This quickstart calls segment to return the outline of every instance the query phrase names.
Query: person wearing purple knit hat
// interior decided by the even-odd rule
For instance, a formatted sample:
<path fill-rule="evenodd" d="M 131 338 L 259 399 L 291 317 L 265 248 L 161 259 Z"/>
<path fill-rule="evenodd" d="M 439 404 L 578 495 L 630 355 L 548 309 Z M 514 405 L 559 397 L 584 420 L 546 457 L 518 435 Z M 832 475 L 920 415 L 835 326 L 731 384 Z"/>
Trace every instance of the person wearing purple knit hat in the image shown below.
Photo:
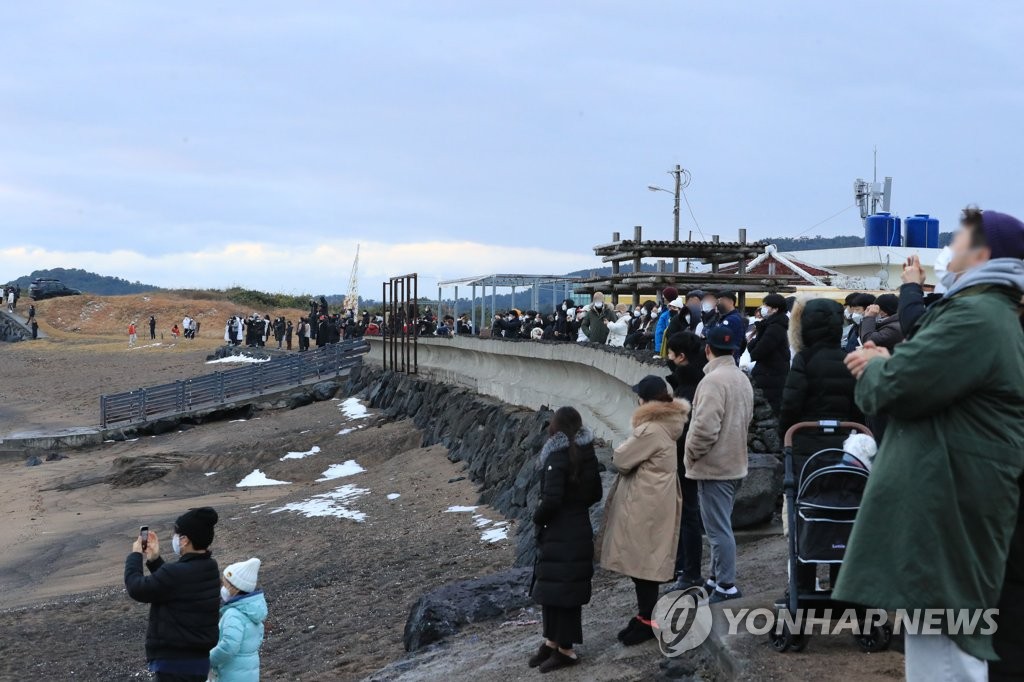
<path fill-rule="evenodd" d="M 856 380 L 855 401 L 866 415 L 888 415 L 889 424 L 874 461 L 832 597 L 837 600 L 890 611 L 949 610 L 937 625 L 938 635 L 907 631 L 904 641 L 907 680 L 987 680 L 1020 678 L 1020 673 L 1003 666 L 1021 666 L 1021 643 L 1024 639 L 1024 535 L 1018 530 L 1024 475 L 1024 336 L 1018 315 L 1024 285 L 1024 224 L 1010 215 L 969 207 L 963 211 L 960 229 L 953 238 L 944 295 L 917 320 L 906 340 L 891 351 L 869 342 L 845 359 Z M 995 612 L 996 628 L 961 629 L 956 619 Z"/>

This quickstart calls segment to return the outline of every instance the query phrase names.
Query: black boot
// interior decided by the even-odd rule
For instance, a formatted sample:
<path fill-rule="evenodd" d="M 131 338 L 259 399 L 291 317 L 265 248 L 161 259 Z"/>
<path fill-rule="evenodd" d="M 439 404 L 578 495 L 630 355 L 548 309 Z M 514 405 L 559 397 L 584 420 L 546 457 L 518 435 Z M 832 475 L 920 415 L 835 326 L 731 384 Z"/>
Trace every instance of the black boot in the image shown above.
<path fill-rule="evenodd" d="M 632 646 L 640 644 L 655 638 L 652 626 L 642 622 L 638 618 L 634 618 L 635 624 L 632 630 L 620 639 L 623 645 L 628 646 Z"/>
<path fill-rule="evenodd" d="M 551 655 L 544 663 L 540 665 L 539 670 L 542 673 L 547 673 L 562 668 L 573 666 L 579 664 L 579 658 L 570 657 L 555 649 Z"/>
<path fill-rule="evenodd" d="M 546 642 L 543 642 L 535 655 L 530 658 L 527 665 L 531 668 L 536 668 L 549 659 L 555 650 L 548 646 Z"/>
<path fill-rule="evenodd" d="M 622 630 L 618 633 L 617 638 L 621 643 L 624 639 L 631 634 L 634 629 L 639 623 L 635 617 L 631 618 L 627 626 Z"/>

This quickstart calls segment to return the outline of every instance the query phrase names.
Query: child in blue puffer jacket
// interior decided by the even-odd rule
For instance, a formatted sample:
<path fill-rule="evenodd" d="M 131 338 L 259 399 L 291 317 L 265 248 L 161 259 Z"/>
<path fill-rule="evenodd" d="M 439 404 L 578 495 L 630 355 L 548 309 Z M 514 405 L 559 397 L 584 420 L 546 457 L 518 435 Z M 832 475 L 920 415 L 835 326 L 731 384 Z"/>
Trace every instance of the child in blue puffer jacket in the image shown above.
<path fill-rule="evenodd" d="M 223 604 L 220 609 L 219 636 L 218 644 L 210 653 L 210 679 L 219 682 L 258 682 L 260 666 L 259 652 L 264 636 L 264 624 L 268 611 L 263 591 L 256 589 L 261 561 L 255 557 L 245 561 L 230 565 L 223 572 L 221 593 Z"/>

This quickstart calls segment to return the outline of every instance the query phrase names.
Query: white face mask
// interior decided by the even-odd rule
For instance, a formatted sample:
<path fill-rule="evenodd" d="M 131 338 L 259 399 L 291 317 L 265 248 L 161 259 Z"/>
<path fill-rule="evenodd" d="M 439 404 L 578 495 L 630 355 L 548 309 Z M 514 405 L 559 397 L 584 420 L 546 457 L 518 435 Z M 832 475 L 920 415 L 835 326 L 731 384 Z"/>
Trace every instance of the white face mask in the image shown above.
<path fill-rule="evenodd" d="M 760 313 L 761 311 L 762 318 L 766 318 L 770 316 L 771 312 L 771 310 L 766 306 L 761 306 L 760 309 Z"/>
<path fill-rule="evenodd" d="M 859 325 L 863 321 L 864 315 L 861 313 L 852 313 L 851 316 L 853 323 Z"/>
<path fill-rule="evenodd" d="M 180 555 L 181 551 L 180 540 L 179 536 L 176 532 L 172 538 L 172 548 L 174 553 Z"/>
<path fill-rule="evenodd" d="M 226 603 L 228 601 L 233 597 L 226 587 L 222 586 L 220 589 L 221 600 Z"/>
<path fill-rule="evenodd" d="M 638 318 L 641 316 L 641 312 L 640 310 L 636 310 L 633 312 L 633 316 L 637 318 Z"/>
<path fill-rule="evenodd" d="M 603 308 L 603 302 L 598 301 L 593 304 L 595 308 L 599 309 Z"/>
<path fill-rule="evenodd" d="M 844 309 L 844 317 L 847 321 L 851 321 L 852 320 L 852 316 L 849 310 L 850 309 Z"/>
<path fill-rule="evenodd" d="M 702 312 L 707 313 L 711 312 L 714 308 L 713 304 L 706 302 L 705 302 L 701 304 L 701 308 Z"/>
<path fill-rule="evenodd" d="M 562 311 L 566 311 L 568 310 L 568 306 L 565 304 L 564 303 L 561 307 Z"/>

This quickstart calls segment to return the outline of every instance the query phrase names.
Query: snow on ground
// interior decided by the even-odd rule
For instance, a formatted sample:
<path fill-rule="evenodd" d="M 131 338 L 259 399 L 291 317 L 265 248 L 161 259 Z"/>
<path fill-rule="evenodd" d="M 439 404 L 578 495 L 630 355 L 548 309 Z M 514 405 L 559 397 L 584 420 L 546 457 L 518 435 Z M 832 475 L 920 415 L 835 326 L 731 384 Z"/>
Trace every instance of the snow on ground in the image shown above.
<path fill-rule="evenodd" d="M 482 532 L 481 539 L 484 542 L 492 543 L 507 539 L 508 535 L 508 521 L 494 522 L 481 514 L 474 513 L 478 507 L 476 506 L 451 506 L 444 512 L 449 513 L 473 513 L 472 518 L 475 528 L 481 528 L 490 527 Z"/>
<path fill-rule="evenodd" d="M 349 460 L 340 464 L 333 464 L 323 473 L 321 478 L 317 479 L 317 482 L 321 482 L 354 475 L 366 471 L 354 460 Z"/>
<path fill-rule="evenodd" d="M 300 513 L 308 518 L 319 517 L 328 517 L 345 518 L 359 522 L 365 521 L 366 517 L 365 513 L 352 509 L 348 505 L 351 501 L 370 492 L 366 489 L 359 488 L 351 484 L 347 484 L 330 492 L 314 496 L 307 500 L 289 504 L 271 511 L 271 515 L 287 511 Z"/>
<path fill-rule="evenodd" d="M 502 522 L 495 525 L 481 534 L 481 540 L 490 543 L 495 543 L 508 538 L 508 527 L 507 522 Z"/>
<path fill-rule="evenodd" d="M 318 454 L 321 450 L 319 446 L 313 446 L 309 451 L 301 452 L 289 452 L 279 459 L 282 461 L 293 459 L 301 459 Z"/>
<path fill-rule="evenodd" d="M 363 428 L 360 426 L 356 427 L 343 429 L 338 432 L 337 436 L 344 436 L 348 434 Z"/>
<path fill-rule="evenodd" d="M 400 494 L 396 493 L 392 493 L 387 495 L 387 499 L 390 500 L 394 500 L 399 498 Z"/>
<path fill-rule="evenodd" d="M 253 487 L 277 485 L 286 485 L 291 482 L 280 481 L 271 479 L 259 469 L 256 469 L 240 481 L 235 487 Z"/>
<path fill-rule="evenodd" d="M 358 398 L 350 397 L 340 403 L 339 408 L 347 419 L 361 419 L 369 416 L 368 408 L 361 403 Z"/>
<path fill-rule="evenodd" d="M 217 364 L 240 363 L 260 363 L 269 362 L 271 358 L 259 358 L 246 355 L 233 355 L 206 362 L 206 364 Z"/>
<path fill-rule="evenodd" d="M 217 474 L 217 472 L 209 472 L 204 474 L 207 477 L 209 477 Z"/>

